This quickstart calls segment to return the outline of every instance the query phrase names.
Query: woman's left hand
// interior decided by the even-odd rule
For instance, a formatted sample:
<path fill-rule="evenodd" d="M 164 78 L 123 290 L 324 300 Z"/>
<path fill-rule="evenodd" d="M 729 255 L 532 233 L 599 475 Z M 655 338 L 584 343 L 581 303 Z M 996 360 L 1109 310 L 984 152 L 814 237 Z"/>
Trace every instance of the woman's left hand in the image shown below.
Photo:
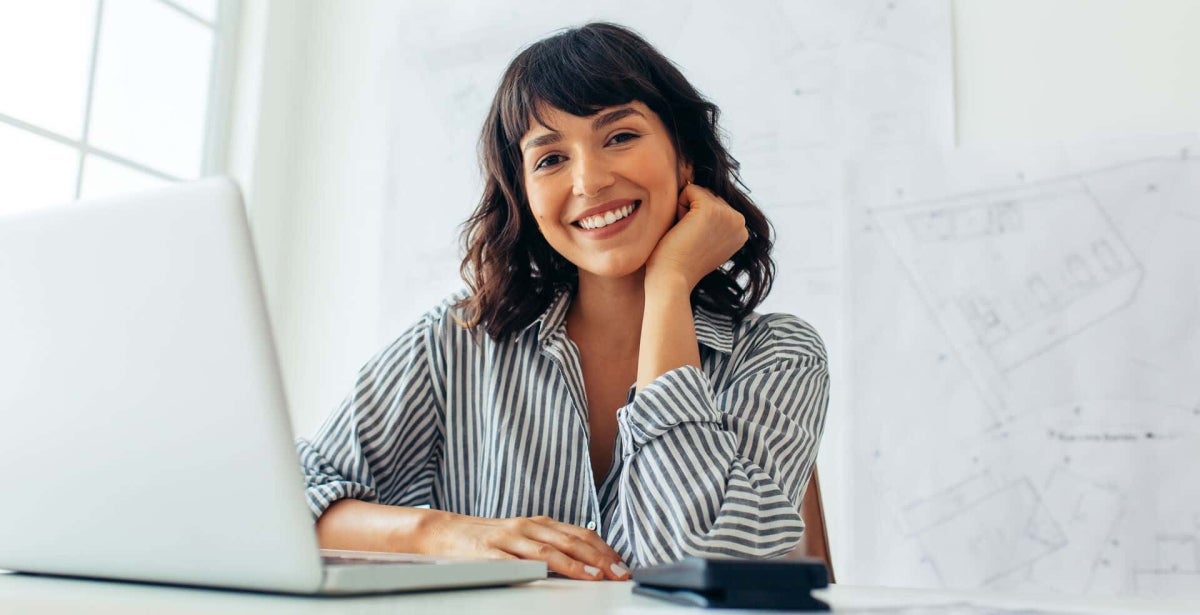
<path fill-rule="evenodd" d="M 745 244 L 749 237 L 744 216 L 711 191 L 694 184 L 687 184 L 679 194 L 676 224 L 663 236 L 648 259 L 646 273 L 647 289 L 666 281 L 683 281 L 689 293 L 701 279 L 725 263 Z"/>

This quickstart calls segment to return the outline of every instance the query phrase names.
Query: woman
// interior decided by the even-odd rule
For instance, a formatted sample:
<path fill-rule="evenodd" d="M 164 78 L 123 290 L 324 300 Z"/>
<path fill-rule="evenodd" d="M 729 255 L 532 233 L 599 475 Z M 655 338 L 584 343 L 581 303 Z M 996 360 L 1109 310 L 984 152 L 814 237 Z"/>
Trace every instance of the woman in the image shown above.
<path fill-rule="evenodd" d="M 828 380 L 823 344 L 809 325 L 789 315 L 752 313 L 771 287 L 770 228 L 764 216 L 738 187 L 737 165 L 717 138 L 717 108 L 702 97 L 668 60 L 633 32 L 612 24 L 591 24 L 539 41 L 519 54 L 506 70 L 480 138 L 486 185 L 479 207 L 465 225 L 463 275 L 470 289 L 430 312 L 362 369 L 355 389 L 311 441 L 297 441 L 322 547 L 544 560 L 550 570 L 575 579 L 627 579 L 628 569 L 690 555 L 776 556 L 792 550 L 804 531 L 797 508 L 814 462 L 825 416 Z"/>

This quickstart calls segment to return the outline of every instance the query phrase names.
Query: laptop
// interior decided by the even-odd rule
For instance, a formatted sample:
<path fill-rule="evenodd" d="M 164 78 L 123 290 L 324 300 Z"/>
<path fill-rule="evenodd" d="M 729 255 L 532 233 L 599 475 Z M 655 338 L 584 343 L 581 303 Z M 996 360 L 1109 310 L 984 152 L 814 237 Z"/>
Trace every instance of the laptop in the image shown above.
<path fill-rule="evenodd" d="M 545 563 L 515 560 L 465 560 L 397 554 L 320 551 L 308 507 L 244 207 L 236 184 L 227 178 L 211 178 L 129 196 L 88 201 L 0 217 L 0 466 L 4 473 L 0 503 L 0 570 L 303 594 L 349 594 L 513 584 L 546 578 Z"/>

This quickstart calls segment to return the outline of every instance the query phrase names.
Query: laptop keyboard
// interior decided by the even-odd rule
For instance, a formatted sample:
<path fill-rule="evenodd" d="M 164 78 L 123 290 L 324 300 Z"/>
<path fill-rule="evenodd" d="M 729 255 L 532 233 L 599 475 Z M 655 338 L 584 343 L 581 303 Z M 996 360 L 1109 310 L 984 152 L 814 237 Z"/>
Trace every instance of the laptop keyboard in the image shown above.
<path fill-rule="evenodd" d="M 348 556 L 322 556 L 322 562 L 326 565 L 357 565 L 408 564 L 419 563 L 413 561 L 394 558 L 356 557 Z"/>

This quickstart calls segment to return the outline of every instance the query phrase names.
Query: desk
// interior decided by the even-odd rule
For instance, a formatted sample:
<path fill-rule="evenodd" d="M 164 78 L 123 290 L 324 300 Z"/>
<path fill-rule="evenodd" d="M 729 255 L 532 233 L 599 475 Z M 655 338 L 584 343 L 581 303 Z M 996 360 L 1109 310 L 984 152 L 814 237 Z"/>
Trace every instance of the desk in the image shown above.
<path fill-rule="evenodd" d="M 707 611 L 678 606 L 631 594 L 632 583 L 588 582 L 552 579 L 515 587 L 431 592 L 355 598 L 297 597 L 205 589 L 195 589 L 127 583 L 53 578 L 0 573 L 0 612 L 5 615 L 74 613 L 78 612 L 131 615 L 151 614 L 155 615 L 217 613 L 234 615 L 243 613 L 293 615 L 323 614 L 356 615 L 419 613 L 507 613 L 523 615 L 584 615 L 682 612 L 726 614 L 734 611 Z M 870 615 L 882 615 L 891 607 L 952 605 L 964 603 L 983 604 L 996 608 L 1036 610 L 1063 613 L 1200 613 L 1200 601 L 1160 601 L 1145 599 L 1110 599 L 1033 596 L 1016 597 L 984 592 L 927 590 L 837 585 L 817 593 L 838 611 L 870 610 Z M 929 612 L 959 615 L 950 609 L 934 609 Z"/>

